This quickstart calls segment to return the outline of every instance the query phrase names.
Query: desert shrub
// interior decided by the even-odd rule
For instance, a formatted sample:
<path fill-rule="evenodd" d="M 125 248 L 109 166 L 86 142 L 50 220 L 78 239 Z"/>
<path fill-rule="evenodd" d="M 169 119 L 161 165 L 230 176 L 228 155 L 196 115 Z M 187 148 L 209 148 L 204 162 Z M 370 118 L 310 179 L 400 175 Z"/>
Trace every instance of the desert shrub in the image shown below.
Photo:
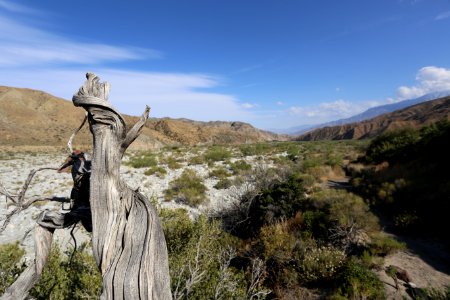
<path fill-rule="evenodd" d="M 330 166 L 332 167 L 341 166 L 343 163 L 343 158 L 341 153 L 337 153 L 334 151 L 330 151 L 332 152 L 327 153 L 327 156 L 325 160 L 325 164 Z"/>
<path fill-rule="evenodd" d="M 320 233 L 324 233 L 322 230 L 326 228 L 329 234 L 329 238 L 335 243 L 345 248 L 350 247 L 357 244 L 363 235 L 379 230 L 378 218 L 370 211 L 368 206 L 361 197 L 343 190 L 328 189 L 313 194 L 310 199 L 309 206 L 314 209 L 319 216 Z M 317 216 L 312 220 L 318 220 Z M 319 223 L 316 221 L 315 226 Z"/>
<path fill-rule="evenodd" d="M 203 183 L 203 179 L 197 175 L 195 171 L 190 169 L 185 169 L 179 178 L 174 180 L 169 183 L 169 189 L 165 191 L 165 198 L 168 202 L 173 199 L 180 201 L 192 206 L 197 206 L 207 201 L 206 195 L 205 193 L 207 189 Z"/>
<path fill-rule="evenodd" d="M 172 293 L 175 299 L 217 299 L 217 295 L 224 299 L 243 299 L 246 294 L 246 283 L 243 271 L 240 271 L 231 266 L 231 262 L 236 254 L 233 239 L 224 233 L 221 229 L 220 223 L 208 221 L 207 218 L 202 216 L 193 222 L 188 223 L 186 214 L 180 212 L 170 220 L 163 216 L 162 220 L 165 230 L 169 230 L 171 226 L 176 224 L 178 219 L 183 224 L 189 224 L 189 233 L 185 235 L 186 229 L 181 226 L 176 225 L 167 236 L 168 245 L 175 245 L 178 241 L 181 244 L 175 248 L 169 246 L 169 259 L 172 289 Z M 176 253 L 171 251 L 176 249 Z M 175 241 L 171 241 L 174 237 Z"/>
<path fill-rule="evenodd" d="M 365 266 L 353 260 L 349 260 L 340 274 L 339 286 L 337 294 L 348 299 L 385 299 L 384 286 L 378 276 Z"/>
<path fill-rule="evenodd" d="M 157 177 L 164 178 L 164 177 L 167 173 L 166 169 L 162 167 L 158 166 L 155 166 L 148 169 L 143 173 L 148 176 L 151 175 L 156 175 Z"/>
<path fill-rule="evenodd" d="M 393 253 L 399 250 L 405 249 L 406 245 L 383 233 L 382 232 L 371 234 L 371 240 L 367 247 L 372 255 L 383 256 Z"/>
<path fill-rule="evenodd" d="M 248 217 L 247 228 L 248 231 L 257 231 L 265 224 L 278 221 L 282 218 L 292 218 L 298 210 L 300 210 L 305 200 L 305 192 L 302 178 L 297 174 L 293 174 L 285 181 L 273 184 L 274 185 L 262 190 L 253 200 L 250 205 Z"/>
<path fill-rule="evenodd" d="M 202 155 L 198 155 L 194 156 L 190 158 L 188 163 L 190 164 L 188 165 L 200 165 L 206 163 L 205 157 Z"/>
<path fill-rule="evenodd" d="M 4 293 L 7 287 L 11 285 L 22 272 L 26 268 L 25 263 L 21 262 L 22 258 L 25 253 L 25 251 L 20 247 L 18 242 L 8 244 L 0 245 L 0 295 Z"/>
<path fill-rule="evenodd" d="M 69 257 L 61 253 L 59 247 L 53 247 L 48 261 L 39 280 L 29 294 L 36 299 L 84 299 L 88 298 L 93 299 L 98 298 L 101 290 L 102 279 L 94 259 L 86 250 L 87 244 L 84 244 L 78 248 L 70 262 Z"/>
<path fill-rule="evenodd" d="M 128 161 L 125 164 L 134 168 L 155 167 L 158 163 L 156 158 L 154 154 L 150 152 L 138 152 L 130 157 Z"/>
<path fill-rule="evenodd" d="M 446 300 L 450 299 L 450 286 L 448 286 L 442 289 L 433 288 L 429 289 L 424 289 L 425 295 L 429 298 L 425 298 L 425 299 L 442 300 Z M 418 297 L 417 297 L 418 300 L 422 298 Z"/>
<path fill-rule="evenodd" d="M 307 210 L 303 212 L 303 236 L 308 237 L 314 237 L 318 238 L 326 236 L 328 232 L 328 224 L 327 215 L 324 211 L 316 210 Z"/>
<path fill-rule="evenodd" d="M 252 169 L 252 167 L 250 164 L 243 160 L 239 160 L 230 164 L 230 167 L 233 173 L 234 174 L 238 174 L 242 172 L 248 171 Z"/>
<path fill-rule="evenodd" d="M 227 149 L 223 147 L 217 146 L 213 146 L 206 151 L 204 155 L 205 160 L 209 163 L 211 163 L 219 161 L 224 161 L 230 158 L 231 158 L 231 152 Z"/>
<path fill-rule="evenodd" d="M 160 216 L 166 240 L 168 251 L 171 255 L 176 255 L 180 253 L 186 246 L 191 238 L 193 234 L 194 228 L 194 224 L 189 217 L 188 212 L 184 209 L 176 209 L 172 210 L 168 209 L 161 209 Z"/>
<path fill-rule="evenodd" d="M 301 275 L 303 279 L 309 282 L 314 282 L 331 280 L 337 273 L 344 264 L 346 256 L 343 251 L 333 247 L 321 246 L 322 247 L 315 246 L 304 249 L 299 263 L 299 267 L 301 271 Z"/>
<path fill-rule="evenodd" d="M 222 167 L 215 168 L 210 171 L 209 174 L 210 177 L 214 177 L 220 179 L 226 178 L 232 175 L 227 169 L 221 166 Z"/>
<path fill-rule="evenodd" d="M 259 143 L 260 144 L 253 144 L 241 145 L 239 148 L 243 156 L 251 156 L 262 155 L 266 154 L 271 151 L 271 146 L 272 145 Z"/>
<path fill-rule="evenodd" d="M 292 253 L 297 243 L 297 239 L 290 231 L 289 225 L 287 221 L 281 221 L 276 223 L 268 225 L 263 226 L 260 231 L 259 238 L 264 248 L 263 252 L 265 260 L 273 259 L 282 260 L 288 260 L 292 257 Z"/>
<path fill-rule="evenodd" d="M 232 186 L 233 184 L 233 183 L 230 179 L 226 178 L 221 178 L 214 186 L 214 188 L 219 189 L 226 189 Z"/>
<path fill-rule="evenodd" d="M 178 169 L 182 167 L 183 166 L 179 163 L 183 160 L 175 157 L 176 156 L 170 155 L 170 156 L 164 157 L 164 159 L 160 162 L 167 164 L 168 168 L 174 170 L 174 169 Z"/>

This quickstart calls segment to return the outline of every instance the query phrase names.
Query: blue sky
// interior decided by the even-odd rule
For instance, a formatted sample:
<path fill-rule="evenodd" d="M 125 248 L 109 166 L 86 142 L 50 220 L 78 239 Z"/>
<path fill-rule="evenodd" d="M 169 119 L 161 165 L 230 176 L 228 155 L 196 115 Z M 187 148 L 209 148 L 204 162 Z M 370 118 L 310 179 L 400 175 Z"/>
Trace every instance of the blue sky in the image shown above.
<path fill-rule="evenodd" d="M 316 124 L 357 114 L 370 107 L 420 96 L 430 92 L 450 89 L 450 0 L 312 1 L 288 0 L 248 0 L 110 1 L 62 1 L 0 0 L 0 85 L 39 89 L 70 100 L 72 95 L 84 81 L 84 72 L 91 71 L 112 84 L 110 100 L 122 113 L 140 115 L 146 104 L 151 105 L 153 117 L 183 117 L 203 121 L 214 120 L 245 121 L 264 129 L 285 128 L 306 124 Z"/>

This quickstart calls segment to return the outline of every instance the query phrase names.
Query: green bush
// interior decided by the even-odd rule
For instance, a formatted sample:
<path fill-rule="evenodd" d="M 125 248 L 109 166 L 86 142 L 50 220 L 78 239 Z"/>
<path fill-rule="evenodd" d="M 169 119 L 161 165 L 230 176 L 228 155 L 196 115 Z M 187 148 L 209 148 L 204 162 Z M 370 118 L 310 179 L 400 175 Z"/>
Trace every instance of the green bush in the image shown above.
<path fill-rule="evenodd" d="M 403 243 L 399 242 L 393 238 L 386 235 L 380 232 L 381 233 L 375 233 L 371 235 L 371 241 L 368 246 L 369 250 L 372 255 L 381 256 L 385 256 L 400 250 L 405 249 L 406 245 Z"/>
<path fill-rule="evenodd" d="M 179 178 L 174 180 L 169 183 L 169 189 L 165 191 L 165 198 L 168 202 L 173 199 L 180 201 L 192 206 L 197 206 L 206 202 L 207 198 L 205 193 L 207 189 L 203 183 L 203 179 L 197 175 L 195 171 L 190 169 L 185 169 Z"/>
<path fill-rule="evenodd" d="M 4 293 L 7 287 L 11 285 L 22 272 L 26 267 L 25 263 L 21 262 L 22 258 L 25 253 L 25 251 L 19 246 L 19 242 L 1 245 L 0 246 L 0 295 Z"/>
<path fill-rule="evenodd" d="M 399 131 L 387 133 L 376 138 L 372 141 L 367 150 L 365 159 L 369 162 L 379 163 L 385 160 L 391 162 L 393 162 L 405 159 L 412 154 L 414 146 L 419 141 L 420 137 L 418 133 L 419 132 L 409 129 Z"/>
<path fill-rule="evenodd" d="M 219 295 L 225 299 L 245 299 L 247 283 L 243 272 L 231 266 L 230 262 L 235 256 L 233 248 L 235 243 L 232 238 L 227 235 L 222 231 L 218 222 L 211 222 L 202 216 L 193 222 L 189 222 L 186 212 L 179 211 L 168 218 L 162 213 L 163 227 L 167 233 L 166 237 L 169 247 L 169 268 L 171 277 L 172 293 L 175 299 L 215 299 L 215 295 Z M 182 225 L 187 225 L 187 229 Z"/>
<path fill-rule="evenodd" d="M 263 155 L 269 153 L 272 149 L 272 145 L 267 144 L 263 144 L 259 143 L 261 144 L 253 144 L 241 145 L 239 148 L 243 156 L 250 156 Z"/>
<path fill-rule="evenodd" d="M 232 186 L 233 184 L 231 180 L 227 178 L 223 178 L 219 180 L 214 186 L 215 189 L 226 189 Z"/>
<path fill-rule="evenodd" d="M 222 167 L 215 168 L 210 171 L 209 174 L 210 177 L 214 177 L 219 179 L 223 179 L 228 177 L 232 175 L 227 169 L 221 166 Z"/>
<path fill-rule="evenodd" d="M 234 175 L 241 173 L 242 172 L 248 171 L 252 169 L 252 167 L 250 164 L 243 160 L 239 160 L 230 164 L 230 167 Z"/>
<path fill-rule="evenodd" d="M 353 260 L 349 260 L 340 275 L 338 295 L 345 297 L 345 299 L 385 299 L 384 286 L 378 276 L 365 266 Z"/>
<path fill-rule="evenodd" d="M 299 267 L 301 271 L 301 275 L 303 279 L 309 282 L 314 282 L 331 280 L 337 273 L 343 265 L 346 257 L 344 252 L 336 248 L 321 246 L 323 247 L 312 246 L 314 247 L 309 247 L 303 250 L 303 254 L 299 264 Z"/>
<path fill-rule="evenodd" d="M 231 152 L 228 150 L 222 147 L 218 146 L 214 146 L 210 148 L 209 148 L 204 155 L 205 160 L 209 163 L 217 162 L 220 161 L 224 161 L 231 158 Z"/>
<path fill-rule="evenodd" d="M 290 218 L 294 216 L 297 211 L 301 209 L 305 201 L 305 191 L 302 178 L 297 174 L 292 174 L 286 181 L 274 184 L 274 185 L 261 191 L 251 202 L 248 217 L 248 227 L 245 231 L 249 232 L 258 231 L 261 226 L 281 219 L 282 218 Z"/>
<path fill-rule="evenodd" d="M 87 252 L 87 244 L 84 244 L 78 248 L 73 257 L 71 262 L 68 256 L 63 255 L 58 247 L 53 247 L 48 261 L 39 280 L 29 294 L 36 299 L 95 299 L 99 297 L 102 283 L 102 278 L 97 266 L 92 255 Z"/>
<path fill-rule="evenodd" d="M 180 164 L 180 160 L 174 157 L 175 156 L 170 156 L 166 158 L 165 157 L 164 163 L 166 163 L 169 168 L 172 169 L 172 170 L 181 168 L 183 166 Z"/>
<path fill-rule="evenodd" d="M 164 177 L 167 173 L 166 169 L 162 167 L 158 166 L 155 166 L 148 169 L 143 173 L 148 176 L 151 175 L 156 175 L 157 177 L 164 178 Z"/>
<path fill-rule="evenodd" d="M 176 209 L 172 210 L 168 209 L 162 209 L 160 215 L 161 221 L 162 223 L 167 245 L 168 251 L 171 255 L 178 255 L 187 245 L 193 234 L 194 228 L 194 223 L 190 219 L 188 213 L 185 209 Z"/>
<path fill-rule="evenodd" d="M 202 155 L 198 155 L 191 157 L 189 160 L 189 165 L 200 165 L 206 163 L 205 157 Z"/>
<path fill-rule="evenodd" d="M 155 167 L 157 166 L 157 160 L 154 154 L 150 152 L 139 152 L 129 158 L 128 162 L 125 164 L 134 168 Z"/>

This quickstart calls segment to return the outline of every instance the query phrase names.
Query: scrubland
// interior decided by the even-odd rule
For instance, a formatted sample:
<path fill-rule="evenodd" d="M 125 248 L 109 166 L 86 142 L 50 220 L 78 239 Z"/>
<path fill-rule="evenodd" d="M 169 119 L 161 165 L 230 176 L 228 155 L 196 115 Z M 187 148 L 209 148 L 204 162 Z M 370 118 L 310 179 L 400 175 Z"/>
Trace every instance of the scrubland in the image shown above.
<path fill-rule="evenodd" d="M 123 180 L 147 196 L 158 210 L 165 232 L 169 255 L 173 299 L 377 299 L 411 297 L 402 290 L 394 290 L 395 274 L 386 271 L 388 264 L 398 263 L 403 256 L 425 262 L 409 248 L 413 245 L 407 238 L 432 237 L 442 245 L 446 245 L 445 229 L 448 224 L 448 193 L 448 172 L 436 173 L 445 165 L 434 160 L 445 159 L 444 141 L 448 136 L 449 124 L 442 124 L 419 131 L 395 133 L 371 141 L 281 142 L 227 146 L 169 147 L 156 151 L 128 152 L 121 170 Z M 80 229 L 77 236 L 79 247 L 71 259 L 73 245 L 67 235 L 62 234 L 41 279 L 31 293 L 37 299 L 67 299 L 96 298 L 101 287 L 101 279 L 89 251 L 89 235 Z M 59 209 L 61 204 L 43 203 L 34 206 L 13 220 L 1 236 L 3 244 L 0 249 L 0 295 L 25 265 L 33 256 L 32 235 L 33 219 L 41 209 Z M 63 154 L 24 153 L 16 154 L 3 152 L 0 157 L 1 169 L 0 180 L 14 192 L 19 189 L 30 169 L 40 166 L 57 166 L 65 159 Z M 419 291 L 435 299 L 448 299 L 450 295 L 448 270 L 429 262 L 428 278 L 437 278 L 428 282 L 421 281 L 413 270 L 409 270 Z M 30 194 L 68 195 L 71 187 L 70 175 L 44 171 L 33 183 Z M 2 201 L 2 217 L 11 209 Z M 434 227 L 432 234 L 426 233 Z"/>

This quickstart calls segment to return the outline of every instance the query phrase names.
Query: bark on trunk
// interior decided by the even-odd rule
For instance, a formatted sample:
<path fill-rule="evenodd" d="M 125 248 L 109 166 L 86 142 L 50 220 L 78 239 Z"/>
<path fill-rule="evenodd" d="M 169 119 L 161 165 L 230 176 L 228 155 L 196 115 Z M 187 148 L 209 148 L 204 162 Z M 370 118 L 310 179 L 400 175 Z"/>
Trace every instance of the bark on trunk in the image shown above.
<path fill-rule="evenodd" d="M 102 273 L 103 283 L 101 299 L 171 299 L 167 249 L 164 234 L 157 214 L 146 197 L 136 191 L 131 190 L 120 178 L 120 168 L 121 160 L 126 149 L 138 136 L 148 117 L 149 108 L 147 107 L 139 122 L 128 131 L 121 115 L 107 102 L 109 87 L 108 83 L 100 83 L 98 77 L 93 74 L 88 73 L 86 82 L 74 96 L 73 101 L 74 105 L 83 107 L 88 113 L 88 119 L 94 142 L 90 183 L 90 200 L 93 230 L 92 235 L 93 254 Z"/>

